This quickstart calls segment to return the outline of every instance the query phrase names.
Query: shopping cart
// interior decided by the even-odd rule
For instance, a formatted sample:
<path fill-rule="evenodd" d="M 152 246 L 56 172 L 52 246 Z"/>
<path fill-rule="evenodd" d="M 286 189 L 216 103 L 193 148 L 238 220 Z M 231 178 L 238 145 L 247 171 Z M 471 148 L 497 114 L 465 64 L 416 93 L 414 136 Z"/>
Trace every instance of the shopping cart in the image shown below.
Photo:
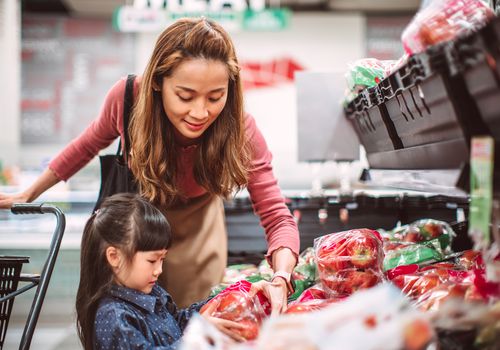
<path fill-rule="evenodd" d="M 57 257 L 65 228 L 65 217 L 62 211 L 58 208 L 54 206 L 46 204 L 14 204 L 10 211 L 15 214 L 40 214 L 51 213 L 56 216 L 56 227 L 52 239 L 46 260 L 40 275 L 26 274 L 21 273 L 22 265 L 29 262 L 29 257 L 15 256 L 0 256 L 0 350 L 3 348 L 8 324 L 13 306 L 14 298 L 18 295 L 27 291 L 36 286 L 37 287 L 30 311 L 25 325 L 19 348 L 23 350 L 29 349 L 44 299 Z"/>

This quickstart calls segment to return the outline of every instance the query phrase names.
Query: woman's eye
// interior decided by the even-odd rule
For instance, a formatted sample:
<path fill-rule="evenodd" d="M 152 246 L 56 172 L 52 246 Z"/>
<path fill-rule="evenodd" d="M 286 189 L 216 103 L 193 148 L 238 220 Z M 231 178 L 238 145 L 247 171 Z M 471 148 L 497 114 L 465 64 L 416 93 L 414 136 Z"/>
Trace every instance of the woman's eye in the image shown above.
<path fill-rule="evenodd" d="M 154 264 L 155 262 L 155 260 L 147 260 L 148 262 Z"/>
<path fill-rule="evenodd" d="M 185 97 L 178 95 L 179 99 L 185 102 L 187 102 L 191 100 L 193 98 L 189 97 Z"/>
<path fill-rule="evenodd" d="M 209 101 L 212 102 L 216 102 L 220 100 L 222 98 L 218 97 L 220 98 L 209 98 Z"/>

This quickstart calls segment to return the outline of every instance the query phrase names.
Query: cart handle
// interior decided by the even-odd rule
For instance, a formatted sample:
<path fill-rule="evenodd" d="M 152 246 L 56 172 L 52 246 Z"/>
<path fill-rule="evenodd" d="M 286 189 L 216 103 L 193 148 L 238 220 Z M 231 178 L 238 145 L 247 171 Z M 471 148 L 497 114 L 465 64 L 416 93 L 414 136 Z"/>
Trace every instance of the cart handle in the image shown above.
<path fill-rule="evenodd" d="M 56 228 L 53 235 L 49 250 L 48 256 L 42 271 L 27 321 L 22 337 L 19 349 L 24 350 L 29 349 L 33 335 L 40 313 L 41 309 L 48 287 L 49 282 L 52 274 L 63 236 L 66 222 L 64 213 L 58 207 L 48 204 L 43 203 L 39 204 L 17 203 L 11 207 L 12 214 L 40 214 L 51 213 L 56 216 Z"/>

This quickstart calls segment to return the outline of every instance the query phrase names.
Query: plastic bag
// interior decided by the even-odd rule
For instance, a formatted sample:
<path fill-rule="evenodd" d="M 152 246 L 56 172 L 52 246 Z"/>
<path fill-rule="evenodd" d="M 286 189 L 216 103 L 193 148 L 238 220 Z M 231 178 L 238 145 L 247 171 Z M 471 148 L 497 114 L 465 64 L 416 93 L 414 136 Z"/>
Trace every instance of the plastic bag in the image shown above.
<path fill-rule="evenodd" d="M 450 225 L 445 222 L 432 219 L 421 219 L 410 224 L 399 227 L 384 233 L 384 251 L 385 253 L 384 266 L 385 271 L 401 265 L 435 262 L 443 260 L 451 251 L 451 244 L 453 239 L 456 235 Z"/>
<path fill-rule="evenodd" d="M 397 243 L 391 242 L 384 242 L 384 248 L 385 256 L 383 266 L 385 271 L 403 265 L 418 264 L 430 261 L 439 261 L 444 259 L 444 255 L 437 240 L 421 243 L 422 244 L 402 242 Z"/>
<path fill-rule="evenodd" d="M 426 315 L 411 307 L 406 298 L 395 288 L 387 284 L 381 284 L 374 288 L 361 291 L 340 302 L 335 303 L 314 312 L 285 315 L 281 317 L 268 319 L 263 326 L 257 342 L 257 349 L 276 350 L 306 350 L 311 349 L 320 350 L 341 349 L 345 350 L 356 349 L 370 350 L 381 349 L 391 350 L 408 349 L 422 349 L 433 339 L 434 335 L 430 322 Z"/>
<path fill-rule="evenodd" d="M 287 299 L 290 301 L 297 299 L 306 289 L 313 285 L 316 281 L 316 274 L 317 276 L 316 265 L 314 259 L 314 249 L 310 247 L 304 250 L 299 256 L 297 265 L 294 269 L 292 274 L 295 282 L 295 292 Z"/>
<path fill-rule="evenodd" d="M 320 300 L 327 299 L 327 296 L 322 284 L 320 283 L 319 283 L 303 291 L 303 293 L 294 301 L 297 302 L 303 302 L 311 300 Z"/>
<path fill-rule="evenodd" d="M 384 256 L 380 234 L 376 231 L 368 229 L 355 229 L 327 235 L 315 239 L 314 244 L 316 261 L 320 280 L 324 287 L 329 297 L 336 297 L 349 295 L 359 289 L 364 289 L 372 287 L 383 280 L 382 267 Z"/>
<path fill-rule="evenodd" d="M 348 64 L 348 70 L 345 77 L 347 82 L 348 89 L 357 95 L 362 90 L 368 87 L 372 87 L 378 84 L 383 79 L 386 77 L 388 72 L 393 65 L 396 64 L 396 61 L 386 60 L 382 61 L 375 58 L 364 58 Z"/>
<path fill-rule="evenodd" d="M 252 340 L 257 337 L 260 325 L 265 316 L 270 313 L 270 303 L 261 291 L 252 297 L 249 294 L 251 287 L 251 283 L 247 281 L 243 280 L 228 287 L 202 307 L 200 314 L 215 304 L 215 308 L 211 316 L 238 322 L 246 327 L 243 329 L 234 329 L 237 333 L 247 340 Z"/>
<path fill-rule="evenodd" d="M 402 41 L 405 52 L 411 55 L 425 51 L 428 47 L 445 41 L 451 40 L 459 36 L 468 34 L 479 29 L 487 23 L 489 19 L 493 18 L 494 14 L 492 10 L 479 0 L 438 0 L 430 3 L 430 5 L 418 12 L 402 33 Z"/>

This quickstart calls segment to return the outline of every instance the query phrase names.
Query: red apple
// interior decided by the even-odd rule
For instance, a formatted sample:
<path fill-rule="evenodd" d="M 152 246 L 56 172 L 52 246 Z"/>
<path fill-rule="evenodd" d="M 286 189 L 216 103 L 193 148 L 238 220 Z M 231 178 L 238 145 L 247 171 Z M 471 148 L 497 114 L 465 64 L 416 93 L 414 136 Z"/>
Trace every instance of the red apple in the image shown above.
<path fill-rule="evenodd" d="M 287 311 L 284 313 L 288 314 L 303 313 L 315 311 L 319 310 L 337 301 L 338 300 L 332 299 L 333 300 L 326 299 L 324 300 L 318 299 L 314 300 L 311 300 L 303 302 L 299 302 L 295 303 L 289 305 Z"/>
<path fill-rule="evenodd" d="M 302 294 L 297 298 L 297 302 L 303 302 L 311 300 L 322 299 L 326 299 L 327 297 L 323 288 L 322 288 L 318 285 L 316 285 L 309 288 L 302 292 Z"/>
<path fill-rule="evenodd" d="M 479 251 L 471 250 L 467 250 L 463 252 L 463 253 L 458 259 L 458 263 L 466 269 L 469 270 L 473 268 L 474 267 L 479 268 L 479 262 L 481 254 Z"/>
<path fill-rule="evenodd" d="M 424 349 L 426 345 L 430 342 L 433 336 L 433 331 L 431 326 L 429 322 L 425 320 L 421 319 L 415 319 L 405 325 L 404 330 L 404 349 L 409 350 L 417 350 Z"/>
<path fill-rule="evenodd" d="M 350 267 L 350 259 L 346 250 L 347 244 L 347 239 L 342 236 L 337 236 L 337 234 L 333 234 L 326 237 L 320 245 L 317 252 L 317 263 L 319 271 L 328 274 L 343 270 Z"/>
<path fill-rule="evenodd" d="M 418 229 L 418 228 L 411 226 L 406 233 L 403 238 L 403 241 L 406 242 L 416 243 L 421 242 L 425 240 L 424 236 L 422 235 Z"/>
<path fill-rule="evenodd" d="M 465 301 L 470 302 L 486 302 L 487 300 L 481 294 L 476 286 L 472 284 L 473 285 L 469 285 L 469 286 L 465 292 L 464 299 Z"/>
<path fill-rule="evenodd" d="M 355 271 L 348 271 L 346 274 L 346 279 L 344 282 L 344 290 L 352 290 L 352 292 L 356 291 L 360 289 L 366 289 L 374 286 L 382 280 L 380 276 L 369 270 L 363 271 L 359 271 L 353 270 Z"/>
<path fill-rule="evenodd" d="M 364 269 L 371 267 L 375 267 L 377 262 L 378 254 L 380 247 L 380 242 L 377 238 L 372 235 L 367 234 L 363 234 L 359 235 L 358 234 L 351 236 L 347 245 L 347 252 L 351 258 L 351 263 L 356 267 Z"/>
<path fill-rule="evenodd" d="M 258 337 L 259 329 L 259 325 L 256 321 L 248 319 L 244 319 L 237 322 L 239 323 L 239 324 L 244 326 L 244 328 L 242 329 L 232 329 L 232 331 L 238 334 L 247 340 L 253 340 L 257 338 Z"/>
<path fill-rule="evenodd" d="M 436 238 L 443 234 L 445 232 L 444 229 L 443 225 L 437 222 L 429 221 L 424 224 L 421 229 L 421 233 L 428 239 L 431 239 Z"/>
<path fill-rule="evenodd" d="M 253 299 L 251 298 L 247 294 L 237 290 L 231 290 L 233 291 L 223 292 L 204 305 L 200 311 L 200 313 L 205 311 L 211 303 L 218 303 L 215 310 L 212 315 L 212 316 L 229 320 L 236 321 L 242 318 L 246 314 L 254 313 L 255 307 Z"/>
<path fill-rule="evenodd" d="M 392 278 L 391 282 L 404 292 L 406 295 L 413 287 L 414 283 L 418 280 L 419 276 L 415 274 L 401 274 L 403 275 L 398 275 Z"/>
<path fill-rule="evenodd" d="M 412 286 L 411 290 L 406 293 L 411 297 L 417 297 L 426 293 L 437 286 L 441 283 L 439 276 L 436 274 L 430 274 L 424 275 L 419 277 Z"/>

